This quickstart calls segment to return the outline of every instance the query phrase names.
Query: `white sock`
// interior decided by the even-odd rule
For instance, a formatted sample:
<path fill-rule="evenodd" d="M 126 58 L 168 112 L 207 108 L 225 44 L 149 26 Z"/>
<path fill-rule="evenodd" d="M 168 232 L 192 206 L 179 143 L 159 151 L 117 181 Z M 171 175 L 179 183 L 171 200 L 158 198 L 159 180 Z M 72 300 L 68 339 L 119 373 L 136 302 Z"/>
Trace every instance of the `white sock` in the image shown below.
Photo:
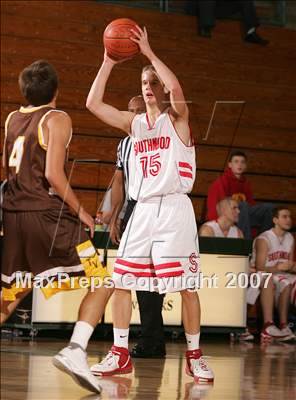
<path fill-rule="evenodd" d="M 187 346 L 189 351 L 199 349 L 199 346 L 200 332 L 198 333 L 193 335 L 185 333 L 186 338 L 187 342 Z"/>
<path fill-rule="evenodd" d="M 70 340 L 71 343 L 75 343 L 80 345 L 84 350 L 86 350 L 89 340 L 95 328 L 88 323 L 84 321 L 77 321 L 74 328 L 72 336 Z"/>
<path fill-rule="evenodd" d="M 255 33 L 256 28 L 255 30 L 255 27 L 250 28 L 247 32 L 247 35 L 252 34 L 254 31 Z"/>
<path fill-rule="evenodd" d="M 114 340 L 114 345 L 118 347 L 124 347 L 124 348 L 128 349 L 128 343 L 129 329 L 123 329 L 113 328 Z"/>

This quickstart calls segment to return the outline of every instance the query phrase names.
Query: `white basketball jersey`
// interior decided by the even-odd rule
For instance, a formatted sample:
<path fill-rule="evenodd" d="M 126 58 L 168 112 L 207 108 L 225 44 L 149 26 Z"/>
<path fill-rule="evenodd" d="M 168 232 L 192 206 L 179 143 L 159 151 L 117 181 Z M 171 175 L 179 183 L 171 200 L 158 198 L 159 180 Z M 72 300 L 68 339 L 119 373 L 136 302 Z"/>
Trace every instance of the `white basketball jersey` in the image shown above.
<path fill-rule="evenodd" d="M 132 198 L 139 201 L 147 199 L 151 197 L 177 193 L 189 193 L 192 189 L 195 178 L 196 171 L 195 152 L 194 145 L 188 147 L 182 142 L 175 129 L 167 111 L 161 114 L 155 122 L 154 126 L 150 126 L 149 120 L 147 114 L 136 115 L 131 126 L 131 135 L 133 146 L 131 156 L 131 169 L 134 169 L 134 173 L 131 172 L 129 193 Z"/>
<path fill-rule="evenodd" d="M 268 253 L 266 262 L 265 267 L 272 267 L 279 263 L 288 261 L 291 252 L 293 247 L 294 239 L 291 233 L 287 232 L 284 234 L 283 238 L 279 238 L 273 231 L 272 229 L 271 229 L 264 232 L 257 237 L 254 242 L 253 245 L 252 263 L 255 265 L 256 256 L 255 245 L 255 241 L 258 239 L 263 239 L 267 242 L 268 246 Z"/>
<path fill-rule="evenodd" d="M 239 230 L 235 225 L 231 226 L 228 232 L 227 236 L 226 237 L 220 227 L 219 223 L 215 220 L 213 220 L 205 223 L 204 225 L 208 226 L 213 229 L 215 238 L 216 237 L 220 237 L 235 238 L 240 238 L 239 234 Z"/>

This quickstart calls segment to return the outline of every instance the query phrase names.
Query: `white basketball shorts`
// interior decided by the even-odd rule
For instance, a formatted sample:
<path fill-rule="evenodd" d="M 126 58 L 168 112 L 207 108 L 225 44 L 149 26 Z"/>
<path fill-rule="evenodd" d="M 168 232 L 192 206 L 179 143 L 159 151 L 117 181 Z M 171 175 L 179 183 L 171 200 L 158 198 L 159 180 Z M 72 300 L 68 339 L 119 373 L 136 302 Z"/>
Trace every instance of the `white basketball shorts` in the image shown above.
<path fill-rule="evenodd" d="M 273 281 L 275 285 L 275 291 L 276 303 L 278 303 L 278 301 L 279 297 L 282 292 L 287 286 L 291 285 L 291 303 L 295 305 L 296 299 L 295 293 L 296 283 L 296 275 L 284 272 L 279 272 L 281 273 L 274 274 L 273 277 Z"/>
<path fill-rule="evenodd" d="M 132 290 L 157 291 L 161 293 L 175 292 L 187 289 L 196 289 L 199 285 L 199 267 L 200 263 L 197 232 L 194 212 L 191 201 L 186 194 L 173 194 L 168 196 L 155 197 L 137 203 L 122 237 L 114 266 L 113 278 L 116 288 Z"/>
<path fill-rule="evenodd" d="M 273 273 L 271 277 L 275 288 L 275 301 L 277 305 L 281 293 L 287 286 L 291 285 L 291 304 L 296 305 L 296 274 L 292 274 L 285 272 Z M 260 293 L 261 288 L 255 288 L 249 287 L 247 291 L 247 304 L 255 304 L 256 300 Z M 257 273 L 260 278 L 261 282 L 262 287 L 267 278 L 265 274 L 259 272 Z"/>

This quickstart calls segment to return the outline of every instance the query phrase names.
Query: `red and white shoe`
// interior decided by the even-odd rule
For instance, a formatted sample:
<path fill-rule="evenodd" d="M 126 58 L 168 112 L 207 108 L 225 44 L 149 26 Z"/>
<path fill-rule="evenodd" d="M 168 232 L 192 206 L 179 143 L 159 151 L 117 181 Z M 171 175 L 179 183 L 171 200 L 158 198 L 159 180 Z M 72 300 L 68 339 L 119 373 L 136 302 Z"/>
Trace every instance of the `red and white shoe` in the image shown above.
<path fill-rule="evenodd" d="M 239 340 L 242 341 L 253 341 L 254 339 L 254 335 L 250 333 L 250 332 L 247 327 L 244 333 L 243 331 L 243 333 L 239 335 Z"/>
<path fill-rule="evenodd" d="M 269 322 L 271 323 L 266 323 L 262 331 L 261 332 L 261 340 L 264 341 L 272 341 L 273 339 L 278 340 L 284 340 L 287 335 L 287 333 L 286 332 L 281 330 L 275 326 L 273 322 Z"/>
<path fill-rule="evenodd" d="M 289 327 L 290 326 L 284 325 L 283 327 L 282 325 L 280 330 L 284 337 L 278 340 L 282 341 L 292 341 L 296 339 L 296 337 L 295 335 Z"/>
<path fill-rule="evenodd" d="M 118 347 L 113 345 L 105 358 L 99 363 L 92 366 L 91 369 L 92 374 L 98 376 L 109 376 L 119 374 L 127 374 L 132 372 L 133 368 L 131 358 L 128 349 L 122 347 Z"/>
<path fill-rule="evenodd" d="M 204 358 L 202 357 L 202 353 L 200 349 L 190 351 L 186 351 L 186 374 L 194 377 L 195 381 L 201 383 L 213 383 L 214 379 L 214 374 L 210 367 L 207 364 Z"/>
<path fill-rule="evenodd" d="M 100 377 L 99 380 L 100 385 L 102 389 L 103 393 L 108 395 L 108 399 L 121 399 L 121 400 L 130 398 L 129 394 L 132 383 L 132 379 L 128 377 L 122 376 L 111 376 L 107 377 Z M 101 398 L 97 397 L 98 400 Z"/>

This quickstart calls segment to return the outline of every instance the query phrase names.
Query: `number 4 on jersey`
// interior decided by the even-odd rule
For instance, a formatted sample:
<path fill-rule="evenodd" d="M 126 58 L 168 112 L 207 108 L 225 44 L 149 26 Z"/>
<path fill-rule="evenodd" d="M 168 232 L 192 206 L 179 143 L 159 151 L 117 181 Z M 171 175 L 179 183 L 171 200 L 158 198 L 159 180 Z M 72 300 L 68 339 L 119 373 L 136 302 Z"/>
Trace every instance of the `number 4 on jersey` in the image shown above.
<path fill-rule="evenodd" d="M 19 171 L 21 162 L 23 154 L 24 148 L 24 144 L 25 136 L 20 136 L 15 140 L 11 154 L 9 158 L 9 167 L 15 167 L 16 169 L 16 175 Z"/>

